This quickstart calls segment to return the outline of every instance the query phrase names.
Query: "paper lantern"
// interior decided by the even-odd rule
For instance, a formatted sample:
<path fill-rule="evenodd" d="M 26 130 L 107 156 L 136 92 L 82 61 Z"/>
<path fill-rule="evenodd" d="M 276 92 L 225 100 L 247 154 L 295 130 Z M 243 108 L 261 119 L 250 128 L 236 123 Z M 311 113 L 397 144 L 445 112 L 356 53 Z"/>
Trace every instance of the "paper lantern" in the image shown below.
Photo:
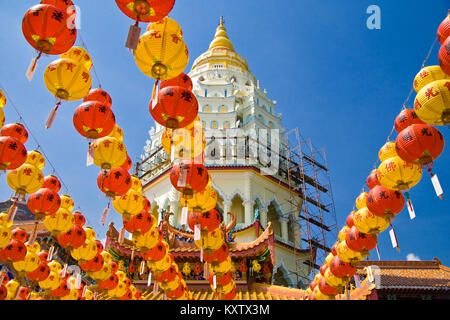
<path fill-rule="evenodd" d="M 39 4 L 30 8 L 25 14 L 22 21 L 22 31 L 27 42 L 38 51 L 47 54 L 55 55 L 63 53 L 67 51 L 72 47 L 76 40 L 77 31 L 76 28 L 69 28 L 68 17 L 66 11 L 49 4 Z"/>
<path fill-rule="evenodd" d="M 181 192 L 186 199 L 188 199 L 193 196 L 194 192 L 199 192 L 204 190 L 208 183 L 208 175 L 206 167 L 202 164 L 197 164 L 190 161 L 182 161 L 181 163 L 177 163 L 172 167 L 170 175 L 170 180 L 175 189 Z"/>
<path fill-rule="evenodd" d="M 23 196 L 26 194 L 34 193 L 40 189 L 44 181 L 44 177 L 40 169 L 37 168 L 33 165 L 25 163 L 18 168 L 10 171 L 9 171 L 7 175 L 7 182 L 11 189 L 12 189 L 18 194 Z"/>
<path fill-rule="evenodd" d="M 107 197 L 115 198 L 116 196 L 120 196 L 126 194 L 130 190 L 131 184 L 131 177 L 127 170 L 122 167 L 116 167 L 118 168 L 107 170 L 101 170 L 97 177 L 97 184 L 100 190 L 105 193 Z"/>
<path fill-rule="evenodd" d="M 146 22 L 158 21 L 162 19 L 167 16 L 174 6 L 175 0 L 116 0 L 116 4 L 122 12 L 130 18 L 137 21 Z"/>
<path fill-rule="evenodd" d="M 78 63 L 81 64 L 89 71 L 91 70 L 93 64 L 91 56 L 89 54 L 84 48 L 80 47 L 71 47 L 68 51 L 60 55 L 60 58 L 69 59 L 73 60 Z"/>
<path fill-rule="evenodd" d="M 49 4 L 54 6 L 60 9 L 65 11 L 71 6 L 73 6 L 73 2 L 70 0 L 41 0 L 40 3 L 43 4 Z"/>
<path fill-rule="evenodd" d="M 70 251 L 71 255 L 74 259 L 79 261 L 79 263 L 84 263 L 94 258 L 98 252 L 97 251 L 97 247 L 95 242 L 89 239 L 86 239 L 85 243 L 81 246 Z"/>
<path fill-rule="evenodd" d="M 57 177 L 53 175 L 46 175 L 44 179 L 44 184 L 43 182 L 42 188 L 47 188 L 54 191 L 58 193 L 61 189 L 61 183 Z"/>
<path fill-rule="evenodd" d="M 123 141 L 124 135 L 123 130 L 116 124 L 113 129 L 108 135 L 109 136 L 113 137 L 119 140 L 119 141 Z"/>
<path fill-rule="evenodd" d="M 0 259 L 3 260 L 7 260 L 13 262 L 15 262 L 20 261 L 24 259 L 27 253 L 27 249 L 23 242 L 13 239 L 12 239 L 8 245 L 6 245 L 2 250 L 1 248 Z"/>
<path fill-rule="evenodd" d="M 382 162 L 387 159 L 392 157 L 397 156 L 395 148 L 395 142 L 389 142 L 391 141 L 387 142 L 380 148 L 378 155 L 381 162 Z"/>
<path fill-rule="evenodd" d="M 150 113 L 154 120 L 163 126 L 172 129 L 182 128 L 192 123 L 198 114 L 198 102 L 194 94 L 185 88 L 174 86 L 164 88 L 159 91 L 155 99 L 150 102 L 149 109 Z"/>
<path fill-rule="evenodd" d="M 215 230 L 208 232 L 203 232 L 200 240 L 196 240 L 194 241 L 196 245 L 198 248 L 203 247 L 204 251 L 214 251 L 220 248 L 224 242 L 224 235 L 222 230 L 220 229 L 215 229 Z"/>
<path fill-rule="evenodd" d="M 417 93 L 425 86 L 437 80 L 449 79 L 450 75 L 448 75 L 442 70 L 440 66 L 434 65 L 436 66 L 428 66 L 421 69 L 414 79 L 414 85 L 413 83 L 414 88 Z"/>
<path fill-rule="evenodd" d="M 6 104 L 7 100 L 5 95 L 0 89 L 0 108 L 3 108 Z"/>
<path fill-rule="evenodd" d="M 66 248 L 68 247 L 73 248 L 77 248 L 81 246 L 85 243 L 86 239 L 86 234 L 85 230 L 81 226 L 74 224 L 67 232 L 63 232 L 58 235 L 57 238 L 60 245 Z"/>
<path fill-rule="evenodd" d="M 414 104 L 414 109 L 417 116 L 424 122 L 431 125 L 446 125 L 450 124 L 450 106 L 448 102 L 450 99 L 450 80 L 437 80 L 427 85 L 420 90 L 415 99 Z"/>
<path fill-rule="evenodd" d="M 26 273 L 35 271 L 39 266 L 40 262 L 40 260 L 36 253 L 30 250 L 27 250 L 26 254 L 23 260 L 19 261 L 13 262 L 13 266 L 14 268 L 17 272 Z"/>
<path fill-rule="evenodd" d="M 450 76 L 450 37 L 447 37 L 447 38 L 443 43 L 440 48 L 438 57 L 441 69 L 448 75 Z"/>
<path fill-rule="evenodd" d="M 110 95 L 104 90 L 100 88 L 94 88 L 96 89 L 91 89 L 88 94 L 83 100 L 83 102 L 94 101 L 94 102 L 98 102 L 103 105 L 110 107 L 112 106 L 112 100 Z"/>
<path fill-rule="evenodd" d="M 355 274 L 357 269 L 353 264 L 349 262 L 345 262 L 342 260 L 337 256 L 336 256 L 331 260 L 329 269 L 332 274 L 337 277 L 345 278 L 348 280 Z"/>
<path fill-rule="evenodd" d="M 349 229 L 349 227 L 347 226 L 345 226 L 339 231 L 338 236 L 339 241 L 341 241 L 345 240 L 346 235 Z"/>
<path fill-rule="evenodd" d="M 32 194 L 28 197 L 27 203 L 27 207 L 29 208 L 32 213 L 36 215 L 36 219 L 42 219 L 46 215 L 50 214 L 54 214 L 60 207 L 61 201 L 58 193 L 50 189 L 46 188 L 41 188 L 36 192 Z"/>
<path fill-rule="evenodd" d="M 126 161 L 127 157 L 127 153 L 125 145 L 120 141 L 112 137 L 106 136 L 95 141 L 90 147 L 93 148 L 94 152 L 93 156 L 94 160 L 94 164 L 104 169 L 112 169 L 116 168 L 120 166 Z"/>
<path fill-rule="evenodd" d="M 193 87 L 192 81 L 190 77 L 186 74 L 183 71 L 182 73 L 177 76 L 177 77 L 167 80 L 161 82 L 160 85 L 160 89 L 171 86 L 176 86 L 184 88 L 188 90 L 188 91 L 192 91 Z M 181 32 L 181 27 L 180 30 Z"/>
<path fill-rule="evenodd" d="M 382 186 L 377 186 L 369 192 L 369 195 L 367 201 L 367 209 L 375 215 L 380 216 L 391 218 L 402 211 L 405 204 L 405 199 L 401 192 L 393 190 L 388 189 Z"/>
<path fill-rule="evenodd" d="M 33 271 L 26 274 L 26 276 L 29 280 L 34 281 L 39 281 L 37 282 L 43 281 L 48 278 L 48 277 L 50 274 L 50 269 L 45 261 L 40 261 L 38 267 Z"/>
<path fill-rule="evenodd" d="M 73 118 L 73 122 L 76 130 L 83 136 L 89 139 L 98 139 L 107 136 L 114 128 L 116 119 L 113 112 L 110 108 L 98 102 L 88 101 L 80 105 L 75 111 Z"/>
<path fill-rule="evenodd" d="M 70 211 L 65 208 L 60 207 L 54 214 L 46 215 L 44 219 L 44 225 L 53 235 L 58 236 L 60 233 L 69 231 L 71 229 L 75 222 L 74 216 Z"/>
<path fill-rule="evenodd" d="M 437 32 L 438 40 L 440 44 L 443 44 L 446 39 L 450 36 L 450 13 L 449 13 L 446 18 L 442 21 L 438 28 Z"/>
<path fill-rule="evenodd" d="M 24 144 L 27 142 L 28 138 L 29 137 L 28 132 L 24 126 L 22 124 L 18 123 L 11 123 L 13 124 L 8 124 L 1 127 L 0 134 L 0 136 L 11 137 L 16 138 L 20 143 Z"/>
<path fill-rule="evenodd" d="M 405 109 L 400 112 L 400 114 L 396 117 L 395 122 L 395 129 L 398 133 L 400 132 L 409 126 L 413 124 L 424 124 L 424 123 L 416 114 L 414 110 L 415 109 Z"/>
<path fill-rule="evenodd" d="M 81 64 L 71 59 L 66 59 L 62 58 L 54 61 L 48 65 L 44 73 L 44 81 L 47 88 L 55 97 L 63 100 L 74 101 L 84 98 L 88 94 L 92 84 L 91 76 L 88 70 Z"/>
<path fill-rule="evenodd" d="M 337 247 L 337 252 L 339 259 L 340 259 L 345 262 L 356 263 L 364 259 L 367 255 L 366 253 L 362 252 L 358 252 L 351 249 L 347 245 L 345 240 L 344 239 Z"/>
<path fill-rule="evenodd" d="M 422 169 L 420 164 L 411 163 L 403 160 L 400 157 L 396 156 L 387 159 L 380 164 L 377 170 L 377 178 L 381 185 L 389 189 L 394 190 L 407 190 L 411 188 L 415 185 L 421 180 L 422 174 Z"/>
<path fill-rule="evenodd" d="M 146 251 L 152 248 L 157 245 L 160 240 L 162 239 L 162 235 L 159 230 L 158 228 L 152 227 L 148 232 L 144 233 L 133 233 L 133 235 L 132 239 L 136 247 L 145 252 Z"/>
<path fill-rule="evenodd" d="M 139 39 L 136 50 L 134 50 L 134 55 L 136 63 L 140 70 L 146 75 L 154 79 L 163 80 L 171 79 L 181 74 L 186 67 L 189 59 L 188 50 L 184 41 L 180 36 L 167 27 L 167 19 L 163 30 L 150 30 L 143 34 Z"/>
<path fill-rule="evenodd" d="M 374 214 L 366 207 L 359 210 L 354 214 L 354 225 L 358 231 L 367 234 L 377 234 L 387 229 L 390 224 L 390 219 L 385 216 L 378 216 Z"/>
<path fill-rule="evenodd" d="M 72 211 L 74 207 L 74 202 L 69 195 L 65 194 L 60 195 L 61 203 L 60 207 L 69 210 L 67 211 Z"/>
<path fill-rule="evenodd" d="M 362 192 L 357 198 L 355 202 L 357 209 L 361 209 L 367 206 L 366 204 L 366 200 L 368 195 L 368 192 Z"/>
<path fill-rule="evenodd" d="M 377 244 L 377 235 L 369 234 L 365 234 L 357 230 L 355 226 L 348 231 L 345 242 L 350 249 L 367 255 L 370 250 L 374 249 Z"/>
<path fill-rule="evenodd" d="M 373 169 L 368 177 L 367 176 L 366 183 L 369 189 L 373 189 L 375 186 L 379 185 L 379 183 L 377 177 L 376 168 L 374 171 Z"/>
<path fill-rule="evenodd" d="M 40 170 L 41 170 L 44 168 L 45 164 L 45 159 L 43 155 L 38 151 L 37 150 L 33 150 L 28 152 L 26 161 L 24 162 L 33 165 Z"/>
<path fill-rule="evenodd" d="M 144 210 L 141 211 L 141 212 L 136 215 L 133 216 L 129 219 L 123 219 L 123 224 L 125 229 L 129 232 L 138 235 L 147 233 L 150 229 L 156 225 L 156 220 L 148 211 Z"/>
<path fill-rule="evenodd" d="M 0 136 L 0 170 L 13 170 L 18 168 L 24 164 L 26 160 L 27 156 L 27 151 L 24 145 L 14 138 L 10 137 Z"/>
<path fill-rule="evenodd" d="M 113 205 L 114 209 L 126 219 L 130 219 L 134 215 L 138 214 L 142 211 L 143 207 L 143 197 L 141 193 L 130 188 L 126 194 L 116 197 L 113 201 Z"/>
<path fill-rule="evenodd" d="M 202 191 L 198 192 L 194 192 L 192 198 L 188 198 L 181 193 L 180 196 L 180 202 L 183 207 L 188 207 L 192 211 L 200 213 L 213 211 L 216 206 L 217 200 L 217 194 L 215 190 L 211 187 L 207 187 Z M 198 223 L 200 220 L 201 214 L 197 217 L 199 218 Z M 206 225 L 204 227 L 202 222 L 202 230 Z M 220 222 L 220 214 L 219 216 L 219 224 Z M 211 230 L 216 229 L 212 228 Z"/>

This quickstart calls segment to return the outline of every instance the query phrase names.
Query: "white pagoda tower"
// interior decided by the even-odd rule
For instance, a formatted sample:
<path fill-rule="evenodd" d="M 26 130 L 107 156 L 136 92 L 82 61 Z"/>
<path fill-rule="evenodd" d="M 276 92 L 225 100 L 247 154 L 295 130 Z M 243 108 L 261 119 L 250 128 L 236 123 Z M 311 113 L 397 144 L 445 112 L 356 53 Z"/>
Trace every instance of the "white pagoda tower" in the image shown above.
<path fill-rule="evenodd" d="M 293 206 L 301 209 L 303 200 L 299 192 L 295 192 L 290 185 L 286 171 L 286 149 L 283 145 L 284 137 L 280 113 L 275 113 L 276 101 L 269 100 L 266 90 L 261 90 L 259 82 L 250 71 L 246 60 L 235 51 L 232 43 L 229 39 L 222 18 L 208 50 L 196 59 L 189 74 L 193 82 L 193 91 L 199 103 L 199 116 L 205 131 L 207 142 L 205 153 L 205 164 L 212 179 L 212 185 L 218 194 L 217 208 L 223 215 L 226 222 L 230 219 L 225 213 L 230 211 L 236 213 L 237 221 L 234 234 L 236 242 L 251 242 L 257 238 L 254 228 L 257 219 L 263 229 L 271 222 L 274 234 L 275 265 L 273 270 L 272 283 L 292 287 L 305 287 L 310 269 L 310 265 L 298 261 L 309 259 L 309 249 L 302 248 L 300 236 L 299 211 L 293 210 Z M 149 131 L 150 139 L 146 141 L 138 172 L 144 187 L 144 195 L 152 201 L 152 213 L 160 219 L 160 209 L 169 210 L 174 213 L 170 221 L 173 226 L 180 228 L 181 211 L 178 192 L 172 187 L 169 177 L 171 165 L 168 156 L 161 147 L 161 135 L 165 128 L 156 123 Z"/>

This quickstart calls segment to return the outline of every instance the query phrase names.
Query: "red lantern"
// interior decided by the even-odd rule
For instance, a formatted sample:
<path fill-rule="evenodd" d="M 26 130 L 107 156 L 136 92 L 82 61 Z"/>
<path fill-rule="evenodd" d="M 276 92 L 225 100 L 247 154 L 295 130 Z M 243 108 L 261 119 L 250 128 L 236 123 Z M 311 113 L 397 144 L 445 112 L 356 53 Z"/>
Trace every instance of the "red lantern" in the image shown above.
<path fill-rule="evenodd" d="M 156 281 L 161 282 L 170 282 L 174 280 L 177 275 L 177 271 L 174 265 L 171 265 L 167 270 L 160 273 L 159 276 L 157 273 L 155 276 Z"/>
<path fill-rule="evenodd" d="M 174 6 L 175 0 L 116 0 L 116 3 L 120 10 L 131 19 L 142 22 L 155 22 L 160 20 L 167 16 Z"/>
<path fill-rule="evenodd" d="M 127 171 L 129 171 L 130 170 L 132 166 L 132 162 L 130 157 L 129 157 L 127 153 L 127 160 L 120 166 L 123 168 Z"/>
<path fill-rule="evenodd" d="M 6 285 L 0 284 L 0 301 L 3 300 L 5 300 L 7 296 L 8 292 L 7 293 L 7 288 L 4 286 Z"/>
<path fill-rule="evenodd" d="M 200 192 L 204 190 L 207 185 L 208 181 L 208 173 L 206 167 L 202 164 L 197 164 L 192 161 L 186 160 L 179 163 L 175 164 L 172 168 L 170 175 L 170 179 L 173 187 L 184 194 L 182 195 L 188 199 L 192 197 L 194 191 Z"/>
<path fill-rule="evenodd" d="M 41 219 L 46 215 L 55 214 L 60 207 L 61 201 L 60 197 L 57 192 L 47 188 L 41 188 L 36 192 L 32 194 L 28 197 L 27 206 L 33 214 L 35 214 L 37 219 Z"/>
<path fill-rule="evenodd" d="M 74 44 L 76 39 L 77 31 L 75 27 L 69 29 L 68 16 L 66 12 L 52 5 L 44 4 L 40 4 L 32 7 L 26 12 L 22 22 L 22 30 L 25 38 L 31 46 L 40 52 L 53 55 L 61 54 L 69 50 Z"/>
<path fill-rule="evenodd" d="M 359 252 L 367 252 L 375 248 L 377 244 L 377 235 L 365 234 L 357 230 L 354 225 L 347 233 L 345 241 L 348 247 L 352 250 Z"/>
<path fill-rule="evenodd" d="M 444 146 L 444 139 L 442 134 L 435 128 L 427 124 L 413 124 L 401 131 L 396 138 L 396 149 L 398 156 L 407 162 L 418 163 L 425 165 L 431 163 L 442 153 Z"/>
<path fill-rule="evenodd" d="M 49 261 L 48 258 L 48 252 L 44 251 L 42 251 L 37 254 L 40 260 L 43 262 L 47 263 Z"/>
<path fill-rule="evenodd" d="M 243 259 L 240 261 L 239 270 L 242 273 L 246 273 L 248 271 L 248 267 L 245 259 Z"/>
<path fill-rule="evenodd" d="M 198 113 L 198 102 L 194 94 L 185 88 L 173 86 L 163 88 L 159 91 L 156 98 L 156 102 L 152 100 L 149 107 L 150 113 L 156 122 L 157 122 L 163 126 L 173 129 L 182 128 L 193 122 Z"/>
<path fill-rule="evenodd" d="M 319 289 L 323 294 L 328 295 L 336 295 L 340 293 L 335 288 L 331 286 L 326 283 L 325 278 L 322 278 L 319 282 Z"/>
<path fill-rule="evenodd" d="M 75 111 L 73 118 L 73 122 L 76 129 L 81 135 L 89 139 L 98 139 L 107 136 L 114 128 L 116 122 L 114 114 L 111 108 L 101 104 L 100 102 L 92 101 L 87 101 L 80 105 Z"/>
<path fill-rule="evenodd" d="M 439 55 L 438 56 L 441 69 L 448 75 L 450 75 L 450 37 L 447 37 L 447 38 L 443 43 L 439 51 Z"/>
<path fill-rule="evenodd" d="M 400 114 L 396 117 L 395 122 L 395 130 L 399 133 L 403 130 L 409 126 L 413 124 L 424 124 L 424 123 L 416 114 L 414 110 L 415 109 L 405 109 L 400 112 Z"/>
<path fill-rule="evenodd" d="M 28 237 L 28 233 L 24 230 L 19 228 L 14 228 L 16 229 L 12 230 L 11 237 L 13 239 L 21 242 L 24 243 L 27 241 Z"/>
<path fill-rule="evenodd" d="M 178 287 L 174 290 L 168 293 L 167 296 L 168 298 L 173 299 L 177 299 L 182 297 L 184 293 L 185 289 L 185 285 L 184 287 L 183 283 L 180 283 Z"/>
<path fill-rule="evenodd" d="M 12 170 L 16 169 L 22 165 L 26 161 L 27 155 L 27 151 L 24 145 L 15 138 L 11 137 L 5 137 L 1 136 L 0 139 L 0 170 Z"/>
<path fill-rule="evenodd" d="M 176 77 L 175 78 L 163 81 L 160 84 L 160 89 L 171 86 L 176 86 L 184 88 L 188 90 L 188 91 L 192 91 L 193 87 L 192 81 L 190 77 L 186 74 L 182 73 Z"/>
<path fill-rule="evenodd" d="M 100 282 L 99 287 L 102 289 L 112 290 L 116 288 L 118 284 L 119 280 L 117 275 L 116 275 L 114 271 L 113 274 L 107 279 Z"/>
<path fill-rule="evenodd" d="M 102 243 L 100 242 L 102 241 L 96 240 L 93 242 L 95 243 L 97 247 L 97 251 L 99 255 L 100 254 L 102 253 L 104 248 Z"/>
<path fill-rule="evenodd" d="M 333 256 L 337 256 L 337 252 L 336 249 L 340 242 L 338 240 L 331 248 L 331 252 Z M 356 211 L 352 211 L 352 215 L 353 213 L 354 212 Z"/>
<path fill-rule="evenodd" d="M 405 199 L 401 192 L 388 189 L 380 185 L 381 186 L 377 186 L 370 191 L 367 198 L 367 207 L 374 215 L 381 216 L 389 215 L 393 216 L 397 214 L 402 211 L 405 204 Z"/>
<path fill-rule="evenodd" d="M 8 245 L 0 251 L 3 251 L 0 255 L 0 259 L 2 260 L 6 260 L 7 259 L 13 262 L 24 260 L 25 257 L 27 252 L 27 249 L 23 242 L 13 239 L 12 239 Z"/>
<path fill-rule="evenodd" d="M 236 284 L 231 291 L 223 297 L 223 300 L 233 300 L 235 298 L 236 294 Z"/>
<path fill-rule="evenodd" d="M 151 204 L 149 200 L 145 197 L 144 198 L 144 204 L 143 211 L 149 212 L 151 208 Z"/>
<path fill-rule="evenodd" d="M 205 254 L 203 257 L 205 262 L 207 262 L 211 263 L 215 261 L 216 261 L 219 263 L 220 263 L 226 260 L 229 254 L 229 252 L 228 245 L 225 243 L 223 243 L 221 247 L 218 249 L 214 251 L 209 255 Z"/>
<path fill-rule="evenodd" d="M 86 220 L 84 216 L 83 216 L 81 212 L 77 211 L 73 212 L 73 214 L 75 220 L 75 224 L 81 227 L 83 227 L 85 224 Z"/>
<path fill-rule="evenodd" d="M 28 139 L 28 133 L 24 126 L 22 124 L 18 123 L 14 123 L 12 124 L 8 124 L 3 126 L 0 131 L 0 136 L 7 136 L 15 138 L 24 145 Z"/>
<path fill-rule="evenodd" d="M 162 241 L 162 235 L 161 233 L 161 238 L 157 245 L 156 245 L 152 248 L 148 249 L 147 252 L 144 253 L 144 258 L 147 260 L 159 261 L 164 258 L 164 257 L 166 254 L 166 247 Z"/>
<path fill-rule="evenodd" d="M 123 195 L 127 193 L 131 187 L 131 176 L 125 168 L 121 167 L 116 167 L 118 168 L 107 170 L 101 170 L 98 175 L 97 180 L 97 184 L 100 190 L 105 193 L 107 197 L 115 198 L 114 197 Z"/>
<path fill-rule="evenodd" d="M 334 276 L 339 277 L 352 277 L 356 272 L 356 267 L 355 267 L 350 263 L 342 261 L 338 256 L 336 256 L 331 260 L 330 267 L 330 271 Z"/>
<path fill-rule="evenodd" d="M 48 277 L 50 274 L 50 269 L 47 263 L 43 261 L 41 261 L 38 268 L 35 270 L 26 274 L 26 276 L 29 280 L 34 281 L 43 281 L 48 278 Z"/>
<path fill-rule="evenodd" d="M 51 296 L 56 297 L 63 297 L 69 294 L 70 290 L 68 287 L 67 280 L 62 280 L 58 288 L 55 289 L 50 291 Z"/>
<path fill-rule="evenodd" d="M 325 264 L 324 264 L 320 267 L 319 271 L 322 276 L 325 276 L 325 271 L 327 270 L 328 266 Z"/>
<path fill-rule="evenodd" d="M 218 284 L 222 286 L 224 286 L 230 283 L 233 279 L 231 272 L 232 271 L 227 271 L 229 272 L 224 273 L 221 275 L 216 275 L 216 284 Z M 212 282 L 212 277 L 210 280 L 211 284 Z M 210 276 L 213 276 L 212 272 Z"/>
<path fill-rule="evenodd" d="M 59 192 L 61 188 L 61 184 L 59 180 L 56 176 L 53 175 L 49 175 L 44 178 L 44 182 L 42 186 L 42 188 L 47 188 L 54 191 L 58 193 Z"/>
<path fill-rule="evenodd" d="M 58 235 L 57 239 L 60 245 L 66 248 L 66 247 L 70 246 L 72 248 L 78 248 L 82 246 L 85 242 L 86 240 L 86 235 L 85 231 L 82 227 L 82 226 L 76 224 L 74 225 L 73 225 L 71 229 Z"/>
<path fill-rule="evenodd" d="M 96 272 L 101 270 L 103 266 L 104 262 L 103 256 L 99 253 L 97 253 L 95 257 L 92 259 L 84 263 L 80 264 L 79 264 L 81 269 L 85 271 Z"/>
<path fill-rule="evenodd" d="M 62 10 L 66 10 L 69 8 L 67 7 L 73 6 L 73 2 L 70 0 L 41 0 L 40 3 L 41 4 L 49 4 L 61 9 Z"/>
<path fill-rule="evenodd" d="M 447 16 L 441 23 L 438 28 L 437 32 L 438 40 L 440 44 L 443 44 L 445 40 L 449 37 L 450 37 L 450 10 Z"/>
<path fill-rule="evenodd" d="M 100 88 L 96 88 L 90 90 L 88 95 L 83 99 L 83 102 L 94 101 L 100 103 L 100 104 L 109 107 L 107 108 L 111 108 L 112 104 L 112 100 L 110 95 L 104 90 Z"/>
<path fill-rule="evenodd" d="M 220 214 L 216 209 L 212 209 L 212 210 L 206 212 L 200 213 L 198 218 L 198 222 L 200 225 L 201 230 L 205 229 L 209 231 L 212 231 L 218 228 L 220 224 L 221 220 L 221 218 Z"/>
<path fill-rule="evenodd" d="M 148 212 L 143 210 L 138 214 L 133 216 L 128 220 L 124 218 L 123 221 L 123 225 L 126 230 L 131 233 L 139 233 L 144 234 L 150 230 L 154 225 L 156 222 L 154 217 Z"/>
<path fill-rule="evenodd" d="M 18 291 L 17 294 L 17 300 L 28 300 L 28 298 L 30 294 L 30 290 L 28 288 L 21 286 Z"/>
<path fill-rule="evenodd" d="M 354 226 L 353 215 L 353 213 L 356 211 L 352 211 L 348 216 L 346 219 L 346 223 L 349 228 L 353 227 Z"/>
<path fill-rule="evenodd" d="M 198 222 L 199 213 L 197 212 L 189 212 L 188 217 L 188 225 L 192 231 L 193 229 L 194 231 L 195 226 Z"/>
<path fill-rule="evenodd" d="M 367 176 L 366 183 L 369 189 L 371 189 L 380 184 L 377 178 L 377 169 L 373 170 L 372 171 L 368 177 Z"/>

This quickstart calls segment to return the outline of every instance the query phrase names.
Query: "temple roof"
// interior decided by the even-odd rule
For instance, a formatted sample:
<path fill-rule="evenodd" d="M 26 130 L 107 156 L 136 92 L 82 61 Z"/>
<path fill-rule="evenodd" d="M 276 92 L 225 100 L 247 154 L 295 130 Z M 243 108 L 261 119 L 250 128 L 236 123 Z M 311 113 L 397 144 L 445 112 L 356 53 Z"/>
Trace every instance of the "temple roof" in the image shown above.
<path fill-rule="evenodd" d="M 233 45 L 229 39 L 224 26 L 223 25 L 223 17 L 220 18 L 220 23 L 216 30 L 216 32 L 214 38 L 209 47 L 209 50 L 216 48 L 225 48 L 234 51 L 234 49 Z"/>

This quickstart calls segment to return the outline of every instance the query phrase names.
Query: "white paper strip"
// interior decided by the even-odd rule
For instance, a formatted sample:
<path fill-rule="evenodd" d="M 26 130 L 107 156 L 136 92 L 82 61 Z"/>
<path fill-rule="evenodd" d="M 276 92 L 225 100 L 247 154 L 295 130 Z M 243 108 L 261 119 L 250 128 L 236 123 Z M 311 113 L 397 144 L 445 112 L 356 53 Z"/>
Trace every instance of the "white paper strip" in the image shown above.
<path fill-rule="evenodd" d="M 216 280 L 216 275 L 214 275 L 213 278 L 213 288 L 215 291 L 217 287 Z"/>
<path fill-rule="evenodd" d="M 415 218 L 416 217 L 414 209 L 412 203 L 410 199 L 408 199 L 407 202 L 407 206 L 410 217 L 411 220 Z"/>
<path fill-rule="evenodd" d="M 443 192 L 443 190 L 439 182 L 438 178 L 436 174 L 434 174 L 431 179 L 433 186 L 437 196 L 440 197 L 442 196 Z"/>
<path fill-rule="evenodd" d="M 355 284 L 356 288 L 361 288 L 361 283 L 359 275 L 355 274 L 354 277 Z"/>
<path fill-rule="evenodd" d="M 12 209 L 11 213 L 9 217 L 9 221 L 14 221 L 16 213 L 17 213 L 17 209 L 18 209 L 16 205 L 12 208 Z"/>
<path fill-rule="evenodd" d="M 183 207 L 181 211 L 181 225 L 185 225 L 187 224 L 188 216 L 188 207 Z"/>
<path fill-rule="evenodd" d="M 102 226 L 106 223 L 107 219 L 110 209 L 109 204 L 108 205 L 104 210 L 101 216 L 100 223 Z"/>
<path fill-rule="evenodd" d="M 175 157 L 175 146 L 172 141 L 171 150 L 171 162 L 173 162 Z"/>
<path fill-rule="evenodd" d="M 180 171 L 180 173 L 179 178 L 177 183 L 178 187 L 185 187 L 186 185 L 187 173 L 187 169 L 182 168 Z"/>
<path fill-rule="evenodd" d="M 64 266 L 62 273 L 62 274 L 63 279 L 66 275 L 68 265 L 67 262 Z"/>
<path fill-rule="evenodd" d="M 398 245 L 396 238 L 395 233 L 393 229 L 392 228 L 389 232 L 389 233 L 391 240 L 393 248 L 396 248 Z"/>
<path fill-rule="evenodd" d="M 49 250 L 48 256 L 47 259 L 49 261 L 53 260 L 52 259 L 54 250 L 54 246 L 52 245 Z"/>
<path fill-rule="evenodd" d="M 95 292 L 94 295 L 93 300 L 97 300 L 98 296 L 98 292 Z"/>
<path fill-rule="evenodd" d="M 87 153 L 86 166 L 90 166 L 90 165 L 94 164 L 94 149 L 90 147 Z"/>
<path fill-rule="evenodd" d="M 378 244 L 376 247 L 376 250 L 378 257 L 379 262 L 381 260 L 379 251 Z"/>
<path fill-rule="evenodd" d="M 145 263 L 144 259 L 141 263 L 140 270 L 140 274 L 141 276 L 144 272 L 145 267 Z"/>
<path fill-rule="evenodd" d="M 369 265 L 367 268 L 367 272 L 368 280 L 369 282 L 373 282 L 374 280 L 374 279 L 371 267 Z"/>
<path fill-rule="evenodd" d="M 149 271 L 148 279 L 147 283 L 147 287 L 149 287 L 151 283 L 152 275 L 153 274 Z"/>
<path fill-rule="evenodd" d="M 122 243 L 124 239 L 126 229 L 125 231 L 125 228 L 122 228 L 120 232 L 118 240 L 120 244 L 121 243 Z"/>
<path fill-rule="evenodd" d="M 81 275 L 79 272 L 76 277 L 76 280 L 75 285 L 76 289 L 80 289 L 81 285 Z"/>
<path fill-rule="evenodd" d="M 203 246 L 201 246 L 200 251 L 200 261 L 203 262 Z"/>
<path fill-rule="evenodd" d="M 158 293 L 159 287 L 159 283 L 155 281 L 154 289 L 153 291 L 153 295 L 156 295 Z"/>
<path fill-rule="evenodd" d="M 26 72 L 26 76 L 30 83 L 32 80 L 34 75 L 37 68 L 37 58 L 33 58 L 31 61 L 29 66 Z"/>
<path fill-rule="evenodd" d="M 87 289 L 87 285 L 85 285 L 83 289 L 82 296 L 83 297 L 85 297 L 85 294 Z"/>
<path fill-rule="evenodd" d="M 195 224 L 194 229 L 194 241 L 200 240 L 201 238 L 200 226 L 199 224 Z"/>

